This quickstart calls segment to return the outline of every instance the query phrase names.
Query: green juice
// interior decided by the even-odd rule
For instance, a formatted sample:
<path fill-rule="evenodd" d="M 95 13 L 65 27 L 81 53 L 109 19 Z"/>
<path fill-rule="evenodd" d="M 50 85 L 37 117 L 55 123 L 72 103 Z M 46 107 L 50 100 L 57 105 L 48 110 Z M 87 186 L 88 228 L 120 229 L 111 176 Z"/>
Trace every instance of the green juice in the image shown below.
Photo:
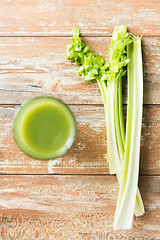
<path fill-rule="evenodd" d="M 62 155 L 69 150 L 73 143 L 75 138 L 76 130 L 76 125 L 74 117 L 72 113 L 68 107 L 63 103 L 57 99 L 49 97 L 41 97 L 33 99 L 21 107 L 18 113 L 15 118 L 13 130 L 15 139 L 20 149 L 28 155 L 34 158 L 39 159 L 51 159 Z"/>

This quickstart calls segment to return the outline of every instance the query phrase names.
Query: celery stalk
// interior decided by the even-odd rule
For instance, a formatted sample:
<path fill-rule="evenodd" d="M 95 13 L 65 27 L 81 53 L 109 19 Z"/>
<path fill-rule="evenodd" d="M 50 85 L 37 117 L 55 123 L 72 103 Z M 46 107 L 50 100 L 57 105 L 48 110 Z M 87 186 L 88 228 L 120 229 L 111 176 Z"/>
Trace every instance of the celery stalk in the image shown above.
<path fill-rule="evenodd" d="M 126 136 L 125 153 L 122 180 L 120 187 L 119 195 L 117 205 L 114 222 L 114 229 L 130 229 L 132 226 L 136 200 L 138 180 L 139 168 L 140 139 L 141 133 L 142 110 L 143 106 L 143 79 L 142 66 L 141 43 L 141 37 L 134 37 L 133 43 L 127 46 L 127 50 L 128 56 L 130 60 L 127 67 L 128 73 L 128 95 L 127 118 L 127 125 Z M 139 212 L 139 208 L 144 211 L 143 206 L 141 198 L 137 207 L 137 211 Z M 139 199 L 140 194 L 138 193 L 137 199 Z"/>
<path fill-rule="evenodd" d="M 116 104 L 118 99 L 118 104 L 115 105 L 114 113 L 115 115 L 115 127 L 117 146 L 118 148 L 121 165 L 123 166 L 124 162 L 125 141 L 125 137 L 124 124 L 123 117 L 122 98 L 122 79 L 120 76 L 120 78 L 115 80 L 116 84 L 113 86 L 119 87 L 117 94 L 118 97 L 115 97 L 114 93 L 111 97 L 115 98 L 115 102 Z M 140 193 L 138 189 L 137 190 L 137 194 L 135 208 L 135 214 L 136 216 L 143 215 L 144 211 L 144 208 Z M 127 30 L 127 27 L 123 25 L 121 26 L 116 26 L 113 32 L 112 41 L 114 41 L 119 37 L 117 33 L 121 33 L 125 34 Z M 117 172 L 117 178 L 120 185 L 121 185 L 122 176 L 122 172 Z"/>
<path fill-rule="evenodd" d="M 117 164 L 117 159 L 119 159 L 119 162 L 121 166 L 122 166 L 124 155 L 124 136 L 122 136 L 124 129 L 123 115 L 122 106 L 122 99 L 118 99 L 120 98 L 122 93 L 119 90 L 119 82 L 121 79 L 121 77 L 117 78 L 117 74 L 122 70 L 123 73 L 124 69 L 123 71 L 123 65 L 121 66 L 122 62 L 124 63 L 122 64 L 127 64 L 128 60 L 126 59 L 121 60 L 121 59 L 124 55 L 124 50 L 126 45 L 124 44 L 124 40 L 125 40 L 129 37 L 124 35 L 127 33 L 127 26 L 123 25 L 119 26 L 115 26 L 112 36 L 112 40 L 109 51 L 108 50 L 109 56 L 109 61 L 110 73 L 111 77 L 109 81 L 107 81 L 108 89 L 108 95 L 109 95 L 107 104 L 108 104 L 107 108 L 108 107 L 109 114 L 108 116 L 110 124 L 109 129 L 107 126 L 107 132 L 108 130 L 111 136 L 107 137 L 107 141 L 113 140 L 111 141 L 112 145 L 113 145 L 111 149 L 109 149 L 111 157 L 109 159 L 109 165 L 112 166 L 110 165 L 116 166 Z M 121 168 L 115 167 L 111 169 L 110 168 L 110 173 L 116 173 L 121 171 Z M 130 44 L 130 37 L 126 42 L 126 44 Z M 121 102 L 118 101 L 121 100 Z M 122 87 L 121 90 L 122 92 Z"/>
<path fill-rule="evenodd" d="M 108 146 L 109 148 L 107 149 L 109 156 L 109 169 L 111 174 L 113 174 L 121 171 L 121 164 L 122 158 L 121 160 L 118 143 L 119 138 L 117 138 L 117 134 L 116 129 L 117 131 L 117 125 L 116 127 L 117 122 L 115 121 L 115 117 L 117 117 L 117 109 L 115 106 L 115 101 L 117 96 L 116 89 L 116 82 L 114 81 L 108 81 L 107 84 L 108 89 L 107 102 L 107 116 L 106 114 L 107 122 L 107 138 Z"/>
<path fill-rule="evenodd" d="M 127 165 L 123 155 L 127 156 L 125 150 L 128 145 L 125 138 L 125 134 L 123 118 L 122 91 L 122 77 L 126 71 L 124 67 L 128 64 L 129 60 L 126 56 L 126 46 L 130 44 L 132 41 L 130 36 L 127 32 L 127 27 L 123 25 L 121 26 L 116 26 L 113 33 L 112 43 L 111 43 L 109 51 L 109 61 L 110 62 L 106 63 L 103 57 L 94 54 L 90 49 L 90 47 L 84 44 L 81 39 L 79 29 L 74 27 L 73 30 L 73 34 L 72 43 L 67 45 L 67 58 L 74 60 L 77 65 L 80 65 L 78 69 L 78 75 L 81 75 L 85 81 L 91 81 L 95 79 L 99 85 L 103 99 L 106 118 L 107 136 L 107 160 L 109 161 L 109 165 L 110 173 L 116 173 L 117 177 L 120 187 L 120 192 L 124 187 L 124 173 L 123 169 L 125 163 Z M 134 213 L 137 216 L 142 215 L 144 211 L 143 203 L 138 189 L 137 187 L 137 192 Z M 127 139 L 129 143 L 129 141 L 129 136 Z"/>
<path fill-rule="evenodd" d="M 107 137 L 107 159 L 109 159 L 109 169 L 111 174 L 114 173 L 120 172 L 121 170 L 121 164 L 118 151 L 118 146 L 117 146 L 115 129 L 114 112 L 114 98 L 112 97 L 114 93 L 114 82 L 111 82 L 107 84 L 107 89 L 105 83 L 101 81 L 98 81 L 98 82 L 101 92 L 103 99 L 104 106 L 106 118 Z"/>
<path fill-rule="evenodd" d="M 121 126 L 122 128 L 121 123 L 124 127 L 124 123 L 120 122 L 120 119 L 123 118 L 123 114 L 120 110 L 119 108 L 123 109 L 122 108 L 122 104 L 120 107 L 119 98 L 119 91 L 118 87 L 120 79 L 119 78 L 116 82 L 115 80 L 115 99 L 114 97 L 115 105 L 114 113 L 115 123 L 115 128 L 117 144 L 119 152 L 119 156 L 121 164 L 123 167 L 122 162 L 123 164 L 124 154 L 124 149 L 123 138 L 121 133 L 122 131 Z"/>
<path fill-rule="evenodd" d="M 122 105 L 123 107 L 122 100 L 122 76 L 119 80 L 118 89 L 118 102 L 119 116 L 120 128 L 122 140 L 123 146 L 124 149 L 125 143 L 125 131 L 124 126 L 123 113 L 123 109 Z"/>
<path fill-rule="evenodd" d="M 118 38 L 120 42 L 121 40 L 119 39 L 121 34 L 122 37 L 127 31 L 127 27 L 124 25 L 120 26 L 116 26 L 113 32 L 112 39 L 111 47 L 109 53 L 109 59 L 110 77 L 109 81 L 107 81 L 108 90 L 107 107 L 108 114 L 106 116 L 108 125 L 107 126 L 107 142 L 110 142 L 106 145 L 108 146 L 107 152 L 108 150 L 109 164 L 109 169 L 111 174 L 120 172 L 124 156 L 124 150 L 123 139 L 121 135 L 121 131 L 123 131 L 121 128 L 124 123 L 120 122 L 120 117 L 122 121 L 122 115 L 120 110 L 119 112 L 119 107 L 121 108 L 123 107 L 119 105 L 119 93 L 118 89 L 119 81 L 122 77 L 116 78 L 117 74 L 120 70 L 117 65 L 120 64 L 121 52 L 119 55 L 119 47 L 117 44 L 116 49 L 113 45 L 116 41 Z M 123 49 L 125 46 L 124 44 L 121 49 L 123 55 Z"/>
<path fill-rule="evenodd" d="M 108 123 L 109 119 L 108 115 L 107 100 L 107 95 L 108 95 L 106 83 L 104 82 L 98 81 L 99 87 L 100 88 L 103 100 L 105 113 L 106 116 L 105 120 L 106 118 L 106 125 L 108 128 Z M 136 202 L 135 207 L 135 213 L 134 211 L 135 216 L 138 216 L 143 215 L 144 211 L 144 207 L 143 204 L 139 190 L 137 190 Z M 121 185 L 122 177 L 122 171 L 120 172 L 116 172 L 117 177 L 119 185 Z M 108 134 L 107 136 L 107 158 L 111 157 L 108 154 L 109 153 L 108 148 L 109 148 L 108 143 L 109 143 L 108 138 Z M 122 150 L 121 148 L 122 153 L 120 153 L 124 155 L 124 145 Z M 124 123 L 122 122 L 123 125 L 121 130 L 123 131 L 124 129 Z M 124 159 L 123 157 L 121 165 L 123 166 L 123 163 Z M 122 117 L 121 122 L 123 118 L 123 115 L 122 114 L 121 119 Z M 125 132 L 124 134 L 124 139 L 125 137 Z M 121 110 L 122 108 L 120 104 Z"/>

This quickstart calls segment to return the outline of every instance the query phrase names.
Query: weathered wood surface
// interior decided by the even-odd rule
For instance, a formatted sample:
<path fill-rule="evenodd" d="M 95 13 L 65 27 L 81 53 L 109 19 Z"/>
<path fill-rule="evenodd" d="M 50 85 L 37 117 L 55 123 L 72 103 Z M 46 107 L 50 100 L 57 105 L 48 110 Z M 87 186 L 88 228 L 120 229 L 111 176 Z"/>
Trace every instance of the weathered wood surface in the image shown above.
<path fill-rule="evenodd" d="M 16 240 L 51 239 L 66 240 L 70 239 L 95 240 L 125 239 L 130 240 L 134 239 L 143 240 L 160 239 L 160 211 L 159 207 L 160 181 L 160 77 L 160 28 L 159 19 L 160 7 L 159 0 L 144 0 L 140 1 L 114 0 L 75 1 L 71 0 L 0 0 L 0 7 L 0 174 L 16 174 L 14 175 L 0 175 L 0 239 L 5 240 L 12 239 Z M 105 175 L 109 173 L 107 161 L 107 144 L 104 113 L 100 91 L 96 83 L 85 83 L 77 74 L 77 67 L 66 59 L 66 45 L 70 42 L 72 34 L 71 30 L 74 25 L 80 27 L 84 42 L 92 47 L 93 51 L 106 57 L 106 53 L 114 26 L 120 24 L 126 24 L 130 32 L 137 35 L 143 35 L 142 41 L 144 78 L 144 105 L 142 129 L 140 173 L 140 188 L 146 211 L 145 215 L 134 219 L 134 228 L 130 231 L 113 231 L 112 227 L 119 186 L 115 176 Z M 12 133 L 13 116 L 19 105 L 32 98 L 40 95 L 48 95 L 57 97 L 69 104 L 75 115 L 78 125 L 78 130 L 76 140 L 70 151 L 63 157 L 48 161 L 33 160 L 22 153 L 15 144 Z M 124 103 L 126 103 L 126 87 L 124 87 L 125 96 Z M 53 174 L 60 174 L 58 177 Z"/>
<path fill-rule="evenodd" d="M 18 176 L 6 176 L 0 175 L 0 217 L 1 239 L 49 239 L 73 239 L 89 240 L 126 239 L 141 239 L 151 240 L 160 239 L 159 223 L 160 221 L 159 195 L 160 191 L 160 177 L 140 177 L 140 188 L 145 206 L 146 215 L 134 219 L 133 230 L 114 231 L 112 226 L 118 193 L 118 186 L 116 177 L 106 176 Z"/>
<path fill-rule="evenodd" d="M 75 106 L 70 106 L 75 115 L 78 127 L 76 140 L 70 151 L 65 155 L 54 160 L 46 161 L 39 161 L 28 157 L 19 150 L 14 141 L 12 133 L 12 129 L 13 117 L 16 111 L 19 106 L 0 106 L 0 130 L 1 134 L 0 139 L 1 144 L 0 169 L 1 173 L 28 174 L 49 174 L 53 173 L 70 174 L 100 174 L 109 173 L 107 159 L 107 145 L 105 121 L 104 111 L 103 106 L 91 106 L 87 105 L 85 106 L 81 105 Z M 143 114 L 142 129 L 141 156 L 140 173 L 143 174 L 155 175 L 160 174 L 160 160 L 159 156 L 160 152 L 160 106 L 151 106 L 145 105 Z"/>
<path fill-rule="evenodd" d="M 44 95 L 44 94 L 56 96 L 70 104 L 98 104 L 102 103 L 101 95 L 97 83 L 85 83 L 83 79 L 77 76 L 77 66 L 73 65 L 69 60 L 66 60 L 66 46 L 71 40 L 71 38 L 53 38 L 49 37 L 45 38 L 10 38 L 0 38 L 0 52 L 1 56 L 0 67 L 0 104 L 13 104 L 17 103 L 20 104 L 29 99 L 36 96 Z M 142 39 L 143 47 L 144 79 L 144 104 L 160 104 L 160 79 L 159 75 L 160 71 L 160 37 L 151 37 L 149 38 L 145 37 Z M 96 38 L 84 38 L 85 43 L 90 45 L 95 53 L 99 53 L 104 56 L 107 56 L 106 52 L 108 48 L 111 38 L 100 37 Z"/>
<path fill-rule="evenodd" d="M 1 0 L 0 15 L 0 35 L 11 36 L 19 35 L 20 36 L 49 36 L 58 36 L 71 35 L 71 30 L 73 25 L 82 28 L 83 34 L 87 35 L 102 36 L 111 35 L 115 25 L 126 24 L 132 33 L 142 35 L 155 35 L 159 34 L 160 25 L 159 20 L 160 7 L 159 0 L 145 0 L 141 1 L 137 0 L 132 1 L 124 0 L 93 0 L 95 1 L 87 0 L 76 1 L 70 0 L 32 0 L 28 1 L 22 0 Z"/>

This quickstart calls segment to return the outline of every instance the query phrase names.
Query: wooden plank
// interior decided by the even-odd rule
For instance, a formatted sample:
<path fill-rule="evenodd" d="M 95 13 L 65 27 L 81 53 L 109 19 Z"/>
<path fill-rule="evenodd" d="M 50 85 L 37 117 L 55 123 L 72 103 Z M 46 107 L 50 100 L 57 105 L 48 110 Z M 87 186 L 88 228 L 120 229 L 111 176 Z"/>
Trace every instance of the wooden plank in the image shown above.
<path fill-rule="evenodd" d="M 144 216 L 135 218 L 132 230 L 113 231 L 113 222 L 118 192 L 118 185 L 115 176 L 105 176 L 6 176 L 0 175 L 0 186 L 1 190 L 0 197 L 0 236 L 4 239 L 85 239 L 96 239 L 100 240 L 111 239 L 144 239 L 151 240 L 160 239 L 159 223 L 160 219 L 159 199 L 160 187 L 160 177 L 140 177 L 140 189 L 145 207 L 146 212 Z"/>
<path fill-rule="evenodd" d="M 159 0 L 145 0 L 141 1 L 137 0 L 132 1 L 122 0 L 100 0 L 89 1 L 57 0 L 30 0 L 29 2 L 24 0 L 14 0 L 10 1 L 6 0 L 1 0 L 0 17 L 0 35 L 3 36 L 44 36 L 56 36 L 71 35 L 71 30 L 74 25 L 80 27 L 84 35 L 102 36 L 111 35 L 115 25 L 126 24 L 128 25 L 129 29 L 133 34 L 144 35 L 155 35 L 159 34 L 159 15 L 160 9 Z"/>
<path fill-rule="evenodd" d="M 65 174 L 109 174 L 107 159 L 107 144 L 105 122 L 104 111 L 102 106 L 85 106 L 81 105 L 79 106 L 70 106 L 75 115 L 78 127 L 76 140 L 70 151 L 65 155 L 54 160 L 46 161 L 39 161 L 28 157 L 19 150 L 14 141 L 12 134 L 12 125 L 13 117 L 18 106 L 10 107 L 6 106 L 0 107 L 0 130 L 1 134 L 0 139 L 1 147 L 0 154 L 1 152 L 0 165 L 1 173 L 22 174 L 52 174 L 56 173 Z M 144 105 L 142 128 L 141 154 L 140 173 L 143 174 L 160 174 L 160 164 L 159 160 L 160 152 L 160 106 L 150 106 Z"/>
<path fill-rule="evenodd" d="M 0 51 L 1 55 L 0 68 L 0 96 L 1 94 L 0 104 L 13 104 L 15 103 L 20 104 L 33 97 L 43 95 L 53 95 L 70 104 L 98 104 L 102 103 L 101 95 L 97 83 L 85 83 L 83 79 L 77 76 L 77 67 L 68 60 L 66 60 L 66 46 L 71 40 L 71 38 L 54 38 L 48 37 L 46 38 L 0 38 Z M 160 104 L 160 93 L 159 95 L 160 87 L 159 75 L 160 63 L 160 46 L 159 44 L 160 38 L 156 37 L 150 38 L 142 38 L 143 50 L 144 76 L 144 104 Z M 111 40 L 111 38 L 97 37 L 95 38 L 83 38 L 84 42 L 92 47 L 95 53 L 99 53 L 104 56 L 106 56 L 106 51 Z M 125 93 L 124 101 L 126 102 L 126 95 Z"/>

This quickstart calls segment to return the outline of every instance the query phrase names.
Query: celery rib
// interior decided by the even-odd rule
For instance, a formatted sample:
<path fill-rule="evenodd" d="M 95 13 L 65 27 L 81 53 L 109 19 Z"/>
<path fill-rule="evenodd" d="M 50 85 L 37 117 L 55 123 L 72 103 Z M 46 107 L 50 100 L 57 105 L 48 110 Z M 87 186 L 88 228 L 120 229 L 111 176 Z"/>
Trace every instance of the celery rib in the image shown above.
<path fill-rule="evenodd" d="M 125 146 L 125 131 L 124 126 L 123 113 L 123 109 L 122 105 L 123 107 L 122 98 L 122 76 L 119 80 L 118 89 L 118 104 L 119 114 L 120 128 L 122 140 L 123 145 L 123 149 Z"/>
<path fill-rule="evenodd" d="M 119 156 L 121 164 L 121 166 L 123 166 L 123 162 L 124 154 L 124 147 L 123 140 L 121 132 L 122 132 L 121 127 L 122 127 L 120 122 L 120 118 L 122 118 L 121 114 L 120 116 L 120 111 L 119 106 L 122 110 L 122 104 L 120 107 L 119 100 L 119 88 L 118 90 L 119 81 L 121 79 L 117 79 L 114 84 L 115 86 L 115 94 L 114 99 L 115 103 L 114 110 L 115 126 L 116 135 L 117 145 L 119 152 Z M 124 126 L 124 123 L 123 124 Z"/>
<path fill-rule="evenodd" d="M 119 156 L 118 149 L 116 141 L 115 125 L 114 116 L 114 104 L 112 94 L 114 94 L 114 82 L 111 82 L 107 84 L 107 88 L 105 82 L 98 81 L 98 82 L 101 92 L 103 99 L 104 106 L 106 118 L 107 137 L 107 157 L 109 160 L 109 169 L 111 174 L 113 174 L 121 171 L 121 164 Z"/>
<path fill-rule="evenodd" d="M 115 98 L 115 102 L 116 104 L 118 99 L 118 105 L 117 103 L 114 110 L 115 112 L 115 124 L 116 138 L 118 146 L 120 160 L 122 167 L 124 164 L 124 160 L 125 142 L 125 134 L 124 127 L 122 101 L 122 78 L 120 78 L 115 80 L 116 84 L 114 86 L 120 87 L 119 88 L 117 93 L 118 97 L 117 100 L 113 94 L 112 97 Z M 144 208 L 141 196 L 138 187 L 137 190 L 137 195 L 136 199 L 135 210 L 134 212 L 136 216 L 143 215 L 144 211 Z M 117 39 L 118 35 L 119 32 L 119 34 L 121 33 L 125 34 L 127 31 L 127 27 L 124 25 L 120 26 L 116 26 L 113 32 L 113 36 L 112 37 L 113 41 Z M 117 172 L 117 178 L 120 185 L 121 187 L 122 176 L 122 172 Z"/>
<path fill-rule="evenodd" d="M 119 194 L 116 211 L 114 222 L 114 229 L 130 229 L 132 226 L 136 200 L 138 182 L 139 168 L 140 139 L 141 133 L 142 110 L 143 104 L 143 78 L 142 67 L 141 44 L 141 37 L 134 37 L 134 42 L 127 47 L 128 58 L 129 56 L 130 61 L 127 67 L 128 69 L 128 96 L 127 119 L 126 142 L 125 151 L 124 164 L 122 180 L 120 188 Z M 139 205 L 136 207 L 138 212 L 140 206 L 144 213 L 143 204 L 140 197 Z M 137 197 L 139 200 L 140 193 Z"/>
<path fill-rule="evenodd" d="M 105 113 L 106 117 L 106 128 L 108 125 L 107 121 L 109 120 L 107 110 L 108 109 L 107 106 L 107 87 L 105 82 L 98 81 L 99 87 L 100 88 L 103 100 Z M 136 201 L 135 208 L 135 216 L 138 216 L 143 215 L 144 211 L 144 208 L 141 196 L 138 188 L 137 191 Z M 121 185 L 122 177 L 122 171 L 120 172 L 116 172 L 116 174 L 119 185 Z M 107 160 L 109 157 L 109 148 L 108 143 L 109 143 L 108 139 L 108 135 L 107 137 Z M 121 133 L 124 129 L 124 122 L 122 121 L 121 124 L 122 126 Z M 124 154 L 124 149 L 125 148 L 121 149 L 123 156 Z M 122 167 L 124 160 L 124 158 L 123 157 L 121 164 Z M 123 119 L 123 115 L 122 117 L 121 121 Z M 124 139 L 125 137 L 125 132 L 124 134 Z M 122 107 L 121 104 L 120 107 Z M 122 100 L 121 103 L 122 105 Z"/>
<path fill-rule="evenodd" d="M 108 148 L 109 154 L 109 169 L 111 174 L 113 174 L 121 171 L 122 170 L 121 165 L 121 159 L 117 141 L 119 140 L 119 138 L 117 139 L 117 135 L 116 131 L 117 127 L 116 126 L 117 122 L 115 122 L 115 114 L 117 117 L 117 108 L 115 108 L 115 103 L 116 93 L 115 88 L 116 82 L 112 81 L 108 81 L 107 84 L 108 88 L 107 103 L 107 116 L 106 114 L 107 122 L 107 138 L 109 149 Z"/>

